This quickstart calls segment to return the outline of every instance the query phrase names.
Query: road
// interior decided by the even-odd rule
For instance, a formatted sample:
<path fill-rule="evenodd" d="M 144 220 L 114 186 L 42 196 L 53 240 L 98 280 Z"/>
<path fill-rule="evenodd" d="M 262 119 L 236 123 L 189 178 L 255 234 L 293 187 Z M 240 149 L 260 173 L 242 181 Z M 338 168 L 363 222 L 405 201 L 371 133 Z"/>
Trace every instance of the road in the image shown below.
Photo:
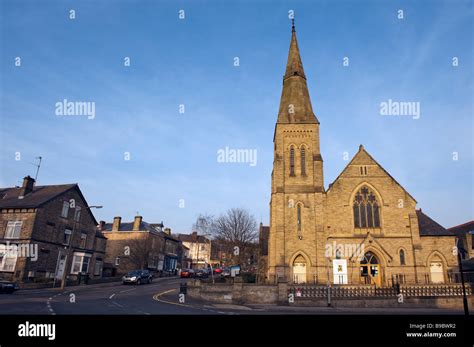
<path fill-rule="evenodd" d="M 156 278 L 152 284 L 140 285 L 124 285 L 120 282 L 72 287 L 68 287 L 63 291 L 56 289 L 21 290 L 11 294 L 0 294 L 0 314 L 5 315 L 23 314 L 28 315 L 108 314 L 154 315 L 163 314 L 203 315 L 208 314 L 216 315 L 255 314 L 388 314 L 462 314 L 462 310 L 424 309 L 418 309 L 402 308 L 398 309 L 311 307 L 304 307 L 265 305 L 246 305 L 214 304 L 198 301 L 187 298 L 185 303 L 179 303 L 178 296 L 180 283 L 187 281 L 174 277 L 171 278 Z"/>

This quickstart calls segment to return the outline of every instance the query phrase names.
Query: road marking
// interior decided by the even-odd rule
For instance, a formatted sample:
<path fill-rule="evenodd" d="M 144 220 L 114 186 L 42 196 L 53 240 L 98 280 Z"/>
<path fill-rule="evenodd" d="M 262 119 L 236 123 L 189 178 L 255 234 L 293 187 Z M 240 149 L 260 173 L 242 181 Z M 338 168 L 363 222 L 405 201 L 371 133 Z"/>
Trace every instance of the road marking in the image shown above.
<path fill-rule="evenodd" d="M 113 304 L 119 307 L 123 308 L 124 306 L 117 303 L 118 302 L 112 301 Z"/>
<path fill-rule="evenodd" d="M 131 288 L 133 289 L 129 289 L 121 291 L 118 293 L 123 293 L 135 290 L 138 288 Z"/>
<path fill-rule="evenodd" d="M 160 297 L 165 294 L 172 292 L 177 291 L 177 289 L 172 289 L 164 292 L 155 294 L 153 297 L 153 299 L 159 302 L 180 306 L 194 309 L 204 311 L 214 312 L 215 313 L 225 314 L 227 313 L 217 311 L 215 310 L 197 307 L 180 303 L 177 303 L 161 299 Z"/>
<path fill-rule="evenodd" d="M 114 293 L 108 298 L 111 299 L 117 294 Z"/>

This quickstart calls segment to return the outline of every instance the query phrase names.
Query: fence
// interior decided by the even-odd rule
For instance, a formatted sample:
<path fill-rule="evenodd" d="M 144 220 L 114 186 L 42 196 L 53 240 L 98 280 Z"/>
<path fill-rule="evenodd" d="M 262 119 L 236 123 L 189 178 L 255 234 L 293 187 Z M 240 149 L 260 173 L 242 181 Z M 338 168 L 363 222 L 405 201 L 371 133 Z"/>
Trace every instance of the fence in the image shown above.
<path fill-rule="evenodd" d="M 365 286 L 335 286 L 330 288 L 330 296 L 334 298 L 375 298 L 394 297 L 401 292 L 406 297 L 443 297 L 462 296 L 463 292 L 462 285 L 401 285 L 398 287 L 387 287 Z M 328 294 L 328 286 L 302 285 L 291 285 L 288 289 L 288 294 L 294 294 L 294 298 L 326 298 Z M 466 295 L 472 295 L 473 291 L 472 285 L 466 283 Z"/>

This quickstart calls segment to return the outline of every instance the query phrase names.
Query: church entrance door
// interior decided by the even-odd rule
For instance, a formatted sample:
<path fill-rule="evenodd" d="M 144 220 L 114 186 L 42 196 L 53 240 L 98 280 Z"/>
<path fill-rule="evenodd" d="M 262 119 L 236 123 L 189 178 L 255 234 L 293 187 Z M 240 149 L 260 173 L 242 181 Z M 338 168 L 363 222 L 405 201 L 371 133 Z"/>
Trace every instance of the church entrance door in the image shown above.
<path fill-rule="evenodd" d="M 381 270 L 379 262 L 377 257 L 371 252 L 367 252 L 364 256 L 360 263 L 360 278 L 362 284 L 367 284 L 381 286 L 382 281 L 381 280 Z"/>
<path fill-rule="evenodd" d="M 293 266 L 293 283 L 299 284 L 306 283 L 306 276 L 307 266 L 306 261 L 303 256 L 299 255 L 294 261 Z"/>

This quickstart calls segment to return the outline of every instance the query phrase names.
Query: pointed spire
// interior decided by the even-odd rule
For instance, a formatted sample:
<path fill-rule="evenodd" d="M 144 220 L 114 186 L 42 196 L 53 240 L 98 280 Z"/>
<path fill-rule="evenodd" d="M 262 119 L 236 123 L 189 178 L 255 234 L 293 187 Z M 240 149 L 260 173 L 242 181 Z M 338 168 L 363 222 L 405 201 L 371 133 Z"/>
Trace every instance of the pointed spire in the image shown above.
<path fill-rule="evenodd" d="M 303 67 L 298 46 L 294 21 L 292 18 L 292 33 L 285 74 L 283 80 L 283 87 L 278 118 L 278 123 L 319 123 L 313 112 L 310 98 L 306 82 L 306 78 Z"/>
<path fill-rule="evenodd" d="M 292 35 L 290 45 L 285 75 L 285 79 L 291 76 L 296 75 L 300 76 L 306 79 L 304 72 L 302 63 L 299 50 L 296 36 L 296 32 L 294 22 L 294 17 L 292 20 Z"/>

